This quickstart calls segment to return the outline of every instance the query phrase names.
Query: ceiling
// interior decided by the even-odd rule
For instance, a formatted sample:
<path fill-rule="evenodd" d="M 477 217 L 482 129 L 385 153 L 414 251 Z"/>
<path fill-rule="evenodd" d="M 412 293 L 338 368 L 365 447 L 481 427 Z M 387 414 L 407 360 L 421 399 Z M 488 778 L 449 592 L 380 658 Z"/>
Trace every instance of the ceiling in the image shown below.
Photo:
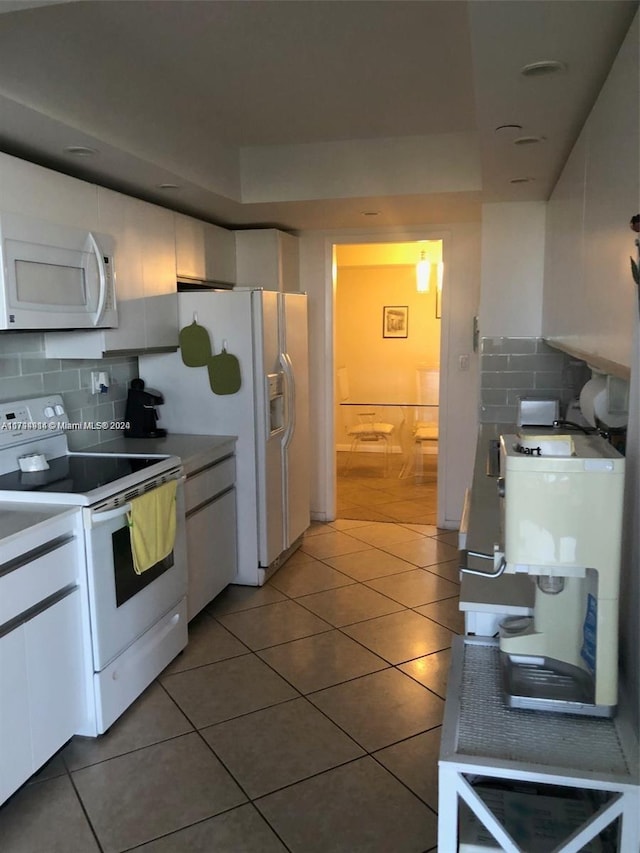
<path fill-rule="evenodd" d="M 547 199 L 637 10 L 638 0 L 339 0 L 71 0 L 67 2 L 0 1 L 0 150 L 229 226 L 274 225 L 288 230 L 396 227 L 478 220 L 483 202 Z M 526 77 L 519 72 L 524 65 L 553 59 L 564 63 L 559 73 Z M 95 149 L 89 157 L 67 154 L 69 145 Z M 495 132 L 504 124 L 518 124 L 521 128 Z M 541 140 L 514 144 L 522 136 Z"/>

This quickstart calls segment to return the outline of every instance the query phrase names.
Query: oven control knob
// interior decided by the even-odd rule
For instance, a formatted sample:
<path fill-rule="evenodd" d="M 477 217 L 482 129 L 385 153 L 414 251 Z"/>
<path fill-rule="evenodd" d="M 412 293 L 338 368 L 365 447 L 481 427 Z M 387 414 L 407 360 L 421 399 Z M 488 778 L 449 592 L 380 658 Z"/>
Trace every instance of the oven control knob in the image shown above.
<path fill-rule="evenodd" d="M 43 413 L 46 418 L 50 418 L 54 416 L 55 413 L 53 407 L 49 406 L 46 406 Z"/>
<path fill-rule="evenodd" d="M 64 414 L 64 407 L 59 404 L 57 404 L 54 408 L 56 416 L 60 416 Z"/>

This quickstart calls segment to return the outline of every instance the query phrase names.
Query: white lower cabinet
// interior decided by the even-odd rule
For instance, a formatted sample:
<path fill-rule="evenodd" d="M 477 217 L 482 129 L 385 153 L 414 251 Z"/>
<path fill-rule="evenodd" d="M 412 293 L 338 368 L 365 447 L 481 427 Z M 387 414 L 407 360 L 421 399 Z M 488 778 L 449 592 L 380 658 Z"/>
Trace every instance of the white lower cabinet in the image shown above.
<path fill-rule="evenodd" d="M 25 548 L 14 548 L 8 561 L 0 564 L 0 732 L 0 804 L 5 800 L 75 734 L 86 730 L 86 722 L 90 713 L 87 690 L 87 672 L 83 626 L 83 590 L 84 562 L 79 532 L 74 523 L 55 521 L 41 535 L 24 533 Z"/>
<path fill-rule="evenodd" d="M 236 525 L 235 460 L 231 457 L 206 468 L 187 478 L 185 486 L 187 549 L 188 563 L 188 587 L 187 608 L 189 621 L 234 579 L 237 569 Z"/>

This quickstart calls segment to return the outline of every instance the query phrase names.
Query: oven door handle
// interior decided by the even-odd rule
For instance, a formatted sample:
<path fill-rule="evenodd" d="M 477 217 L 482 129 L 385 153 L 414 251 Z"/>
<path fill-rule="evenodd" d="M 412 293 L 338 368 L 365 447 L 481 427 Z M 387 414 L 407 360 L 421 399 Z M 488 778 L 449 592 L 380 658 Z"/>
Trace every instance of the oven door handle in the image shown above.
<path fill-rule="evenodd" d="M 95 526 L 107 522 L 124 515 L 131 511 L 131 503 L 126 503 L 114 509 L 99 511 L 90 511 L 90 518 L 91 526 Z"/>

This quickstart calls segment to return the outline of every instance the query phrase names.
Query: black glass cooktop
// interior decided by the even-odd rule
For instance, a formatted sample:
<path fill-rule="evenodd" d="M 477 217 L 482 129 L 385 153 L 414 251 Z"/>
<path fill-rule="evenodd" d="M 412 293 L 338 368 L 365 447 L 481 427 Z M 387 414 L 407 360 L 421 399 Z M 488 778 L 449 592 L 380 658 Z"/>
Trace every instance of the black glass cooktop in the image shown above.
<path fill-rule="evenodd" d="M 163 461 L 160 457 L 99 456 L 87 454 L 60 457 L 49 461 L 49 468 L 43 471 L 30 472 L 14 471 L 0 476 L 0 491 L 17 491 L 58 492 L 84 494 Z"/>

